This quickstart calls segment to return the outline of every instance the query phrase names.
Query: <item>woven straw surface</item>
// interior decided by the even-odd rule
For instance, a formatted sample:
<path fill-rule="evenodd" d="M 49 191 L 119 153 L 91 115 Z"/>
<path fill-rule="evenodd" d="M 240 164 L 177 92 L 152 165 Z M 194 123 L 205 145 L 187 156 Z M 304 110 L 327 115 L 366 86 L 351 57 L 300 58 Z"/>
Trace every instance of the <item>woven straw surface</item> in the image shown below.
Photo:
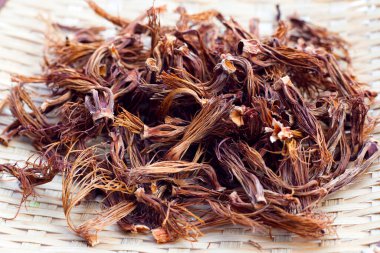
<path fill-rule="evenodd" d="M 83 240 L 68 230 L 61 204 L 61 180 L 58 176 L 51 183 L 38 187 L 38 196 L 31 198 L 22 206 L 16 219 L 6 220 L 15 215 L 21 198 L 17 182 L 13 179 L 5 176 L 0 177 L 0 252 L 149 252 L 154 253 L 201 252 L 260 252 L 249 241 L 260 243 L 262 252 L 375 252 L 376 243 L 380 241 L 380 164 L 374 164 L 369 171 L 353 184 L 330 196 L 323 203 L 319 209 L 335 217 L 336 234 L 327 236 L 321 240 L 306 240 L 282 231 L 274 231 L 272 239 L 265 235 L 256 234 L 249 229 L 233 226 L 209 229 L 196 243 L 183 240 L 170 244 L 156 245 L 150 235 L 138 235 L 121 233 L 115 225 L 100 234 L 101 243 L 94 248 L 88 248 Z M 46 26 L 38 17 L 43 16 L 68 25 L 110 25 L 91 12 L 84 1 L 76 0 L 9 0 L 0 11 L 0 102 L 11 85 L 9 73 L 31 74 L 39 73 L 43 46 L 43 36 Z M 289 15 L 296 12 L 305 18 L 339 33 L 351 43 L 354 68 L 360 80 L 371 84 L 375 90 L 380 90 L 380 1 L 300 1 L 284 0 L 280 2 L 283 15 Z M 175 1 L 157 0 L 156 5 L 167 4 L 169 11 L 182 4 L 192 12 L 210 8 L 217 9 L 226 14 L 234 16 L 241 22 L 247 24 L 250 17 L 258 17 L 262 21 L 260 28 L 263 34 L 271 32 L 273 18 L 275 14 L 274 2 L 262 0 L 256 1 L 241 0 L 237 1 L 198 0 L 186 1 Z M 110 12 L 132 18 L 137 16 L 150 5 L 152 1 L 133 0 L 117 1 L 106 0 L 98 2 Z M 13 162 L 28 158 L 34 151 L 22 138 L 11 142 L 9 147 L 0 146 L 0 162 Z M 76 209 L 73 218 L 79 222 L 98 210 L 96 203 L 86 203 Z M 0 129 L 12 121 L 6 109 L 0 116 Z M 172 23 L 177 16 L 170 14 L 162 16 L 162 23 Z M 379 102 L 372 112 L 378 115 Z M 378 134 L 380 128 L 377 128 L 373 137 L 379 139 Z"/>

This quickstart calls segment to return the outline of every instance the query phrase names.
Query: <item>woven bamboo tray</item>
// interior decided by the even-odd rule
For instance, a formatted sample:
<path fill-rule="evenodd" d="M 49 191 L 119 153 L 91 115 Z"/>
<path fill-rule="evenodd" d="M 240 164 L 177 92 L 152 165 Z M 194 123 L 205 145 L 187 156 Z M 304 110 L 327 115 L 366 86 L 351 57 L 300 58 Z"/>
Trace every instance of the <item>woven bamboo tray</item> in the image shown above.
<path fill-rule="evenodd" d="M 270 252 L 274 253 L 287 252 L 376 252 L 376 244 L 380 240 L 380 163 L 372 165 L 367 173 L 352 184 L 330 196 L 322 204 L 320 209 L 335 218 L 336 234 L 327 236 L 321 240 L 307 240 L 283 231 L 273 231 L 273 237 L 253 233 L 249 229 L 231 225 L 209 229 L 204 237 L 195 242 L 181 240 L 176 243 L 157 245 L 150 235 L 137 235 L 120 232 L 115 225 L 100 233 L 101 243 L 93 248 L 87 247 L 85 242 L 68 229 L 61 204 L 61 177 L 56 177 L 51 183 L 38 187 L 38 196 L 29 199 L 21 208 L 17 217 L 11 220 L 3 219 L 13 217 L 18 209 L 21 197 L 17 182 L 13 179 L 3 175 L 0 179 L 0 252 L 138 252 L 151 253 L 256 252 Z M 88 9 L 85 2 L 80 0 L 9 0 L 2 9 L 0 3 L 0 101 L 4 96 L 11 85 L 9 73 L 31 74 L 39 73 L 43 46 L 43 33 L 46 27 L 40 16 L 69 25 L 110 25 L 94 14 Z M 351 43 L 354 68 L 360 80 L 371 84 L 375 90 L 380 91 L 380 1 L 300 1 L 284 0 L 280 2 L 283 15 L 287 16 L 296 12 L 305 18 L 339 33 Z M 275 14 L 274 2 L 265 0 L 253 1 L 244 0 L 236 1 L 199 0 L 185 1 L 156 0 L 156 5 L 167 4 L 169 11 L 182 4 L 192 12 L 213 8 L 235 17 L 245 25 L 251 17 L 257 17 L 261 19 L 260 31 L 266 35 L 271 31 L 273 18 Z M 131 18 L 135 17 L 148 8 L 152 1 L 134 0 L 106 0 L 97 2 L 110 12 Z M 32 154 L 33 148 L 20 138 L 11 142 L 8 148 L 0 146 L 0 162 L 13 162 L 26 159 Z M 85 219 L 97 210 L 97 203 L 89 202 L 76 209 L 72 218 L 78 222 Z M 12 121 L 6 109 L 0 116 L 0 129 Z M 172 23 L 176 17 L 172 14 L 162 16 L 162 23 Z M 380 114 L 380 102 L 373 109 L 372 114 Z M 262 250 L 255 248 L 250 241 L 260 243 Z M 374 138 L 379 139 L 380 128 L 376 128 Z"/>

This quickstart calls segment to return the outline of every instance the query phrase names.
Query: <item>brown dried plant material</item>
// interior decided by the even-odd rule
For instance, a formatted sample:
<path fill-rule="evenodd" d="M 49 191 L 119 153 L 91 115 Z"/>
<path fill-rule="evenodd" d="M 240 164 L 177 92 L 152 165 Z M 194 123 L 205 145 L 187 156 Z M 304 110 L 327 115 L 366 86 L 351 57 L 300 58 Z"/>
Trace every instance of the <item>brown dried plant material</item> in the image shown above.
<path fill-rule="evenodd" d="M 152 230 L 152 234 L 157 243 L 164 243 L 169 242 L 171 241 L 169 236 L 165 229 L 161 228 L 156 228 Z"/>
<path fill-rule="evenodd" d="M 98 233 L 110 224 L 118 224 L 123 231 L 134 233 L 151 233 L 158 243 L 166 243 L 181 238 L 196 241 L 205 227 L 234 223 L 266 233 L 273 227 L 284 229 L 304 237 L 317 238 L 331 232 L 331 218 L 315 211 L 315 207 L 329 194 L 349 184 L 365 172 L 380 155 L 380 145 L 369 137 L 378 120 L 367 115 L 376 94 L 354 78 L 350 66 L 351 61 L 347 43 L 336 34 L 294 17 L 284 20 L 277 17 L 277 27 L 271 37 L 260 37 L 257 19 L 251 19 L 248 31 L 233 19 L 227 19 L 215 10 L 190 15 L 183 7 L 176 10 L 180 16 L 176 26 L 162 26 L 158 17 L 165 7 L 152 8 L 134 20 L 112 15 L 90 0 L 88 5 L 98 14 L 117 26 L 117 35 L 106 39 L 103 35 L 104 27 L 69 27 L 51 23 L 47 36 L 44 72 L 37 76 L 12 76 L 16 84 L 0 107 L 8 106 L 15 119 L 0 135 L 1 144 L 7 145 L 16 136 L 24 136 L 31 141 L 39 153 L 38 159 L 21 164 L 1 164 L 0 170 L 19 179 L 24 201 L 33 194 L 35 186 L 49 182 L 59 173 L 63 174 L 62 191 L 63 206 L 69 227 L 91 245 L 99 244 Z M 71 213 L 75 207 L 99 196 L 103 210 L 85 221 L 77 221 Z M 52 94 L 39 97 L 40 104 L 33 100 L 41 94 L 30 91 L 30 83 L 46 84 Z"/>
<path fill-rule="evenodd" d="M 87 0 L 89 7 L 93 9 L 98 15 L 106 19 L 116 25 L 121 26 L 123 27 L 128 25 L 130 22 L 127 20 L 123 18 L 116 16 L 112 15 L 108 13 L 94 2 L 91 0 Z"/>

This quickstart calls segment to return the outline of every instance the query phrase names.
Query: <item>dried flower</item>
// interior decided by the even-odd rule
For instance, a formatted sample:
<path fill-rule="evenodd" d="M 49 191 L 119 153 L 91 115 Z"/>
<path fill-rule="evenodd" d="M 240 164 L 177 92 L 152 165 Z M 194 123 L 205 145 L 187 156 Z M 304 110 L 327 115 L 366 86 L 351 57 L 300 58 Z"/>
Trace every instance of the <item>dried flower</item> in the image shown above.
<path fill-rule="evenodd" d="M 180 16 L 176 26 L 161 26 L 158 16 L 166 7 L 153 7 L 133 20 L 110 14 L 89 0 L 88 5 L 98 14 L 119 27 L 114 36 L 104 37 L 105 27 L 78 28 L 55 24 L 48 28 L 44 73 L 31 77 L 16 75 L 11 79 L 16 83 L 6 100 L 0 102 L 0 110 L 7 105 L 15 119 L 0 135 L 0 142 L 5 145 L 20 135 L 31 140 L 39 155 L 37 159 L 21 164 L 0 164 L 0 172 L 6 172 L 17 178 L 23 191 L 22 201 L 34 193 L 35 186 L 49 182 L 59 173 L 63 173 L 62 202 L 68 226 L 92 246 L 102 241 L 97 234 L 106 227 L 116 223 L 125 231 L 135 233 L 151 233 L 158 243 L 170 242 L 180 238 L 196 241 L 204 227 L 234 223 L 268 232 L 272 226 L 305 236 L 317 238 L 325 235 L 332 221 L 325 215 L 314 212 L 313 208 L 328 194 L 338 190 L 365 172 L 380 155 L 380 145 L 368 137 L 378 123 L 367 115 L 376 95 L 353 77 L 350 68 L 351 61 L 346 42 L 327 30 L 294 17 L 282 21 L 278 10 L 277 27 L 270 37 L 261 38 L 258 29 L 258 20 L 252 20 L 247 30 L 232 18 L 227 20 L 221 13 L 213 10 L 190 15 L 184 8 L 176 9 Z M 85 200 L 93 199 L 100 194 L 104 208 L 93 217 L 78 225 L 72 217 L 73 209 Z M 30 83 L 46 84 L 52 96 L 29 92 Z M 41 103 L 33 102 L 36 96 L 45 100 Z"/>
<path fill-rule="evenodd" d="M 270 137 L 270 141 L 273 143 L 278 140 L 284 141 L 293 137 L 292 130 L 291 132 L 290 127 L 284 127 L 284 125 L 280 122 L 273 118 L 272 123 L 272 128 L 268 127 L 265 127 L 264 129 L 265 133 L 272 133 L 272 135 Z"/>

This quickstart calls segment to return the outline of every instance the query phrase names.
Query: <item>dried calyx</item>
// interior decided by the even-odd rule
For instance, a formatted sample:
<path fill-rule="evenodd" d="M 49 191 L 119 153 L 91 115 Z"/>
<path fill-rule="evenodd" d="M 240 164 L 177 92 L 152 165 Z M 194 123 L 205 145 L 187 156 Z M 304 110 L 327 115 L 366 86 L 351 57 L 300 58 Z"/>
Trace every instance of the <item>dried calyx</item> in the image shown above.
<path fill-rule="evenodd" d="M 331 221 L 327 216 L 314 211 L 315 206 L 327 195 L 350 183 L 365 171 L 380 154 L 379 146 L 369 136 L 377 121 L 366 114 L 376 95 L 355 79 L 349 71 L 350 61 L 346 43 L 338 35 L 294 17 L 283 21 L 278 19 L 278 27 L 272 36 L 259 38 L 256 20 L 247 31 L 233 19 L 228 20 L 215 10 L 191 15 L 182 8 L 177 9 L 180 17 L 176 27 L 160 26 L 158 15 L 164 8 L 152 8 L 135 20 L 111 15 L 89 0 L 90 8 L 119 28 L 116 37 L 105 39 L 102 35 L 103 27 L 78 28 L 53 25 L 47 36 L 46 65 L 42 74 L 34 77 L 14 76 L 13 80 L 18 83 L 0 107 L 8 106 L 16 120 L 0 134 L 0 140 L 4 145 L 17 136 L 24 136 L 30 139 L 41 155 L 38 163 L 29 162 L 24 166 L 12 164 L 0 164 L 0 171 L 8 172 L 18 178 L 24 193 L 23 201 L 33 193 L 33 187 L 50 181 L 58 172 L 63 174 L 63 205 L 69 227 L 93 245 L 99 243 L 98 232 L 116 222 L 123 230 L 135 233 L 151 232 L 159 244 L 182 238 L 195 241 L 204 227 L 233 223 L 251 227 L 267 233 L 271 227 L 281 228 L 306 237 L 321 237 L 327 232 Z M 84 200 L 92 199 L 102 194 L 103 210 L 94 217 L 80 224 L 71 218 L 71 211 Z M 32 93 L 30 83 L 45 83 L 52 94 L 40 105 L 32 101 L 36 94 Z M 149 47 L 143 46 L 146 39 L 151 42 Z M 59 36 L 67 30 L 69 37 Z"/>

